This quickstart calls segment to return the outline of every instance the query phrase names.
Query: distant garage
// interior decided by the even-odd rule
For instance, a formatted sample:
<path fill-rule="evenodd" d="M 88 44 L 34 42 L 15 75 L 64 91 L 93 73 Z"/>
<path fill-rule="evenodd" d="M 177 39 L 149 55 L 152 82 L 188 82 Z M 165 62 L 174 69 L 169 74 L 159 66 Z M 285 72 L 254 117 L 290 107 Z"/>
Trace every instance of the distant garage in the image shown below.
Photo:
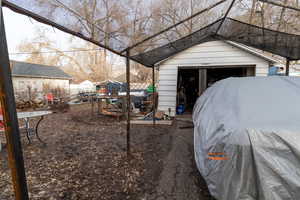
<path fill-rule="evenodd" d="M 158 105 L 158 110 L 168 113 L 175 117 L 176 112 L 176 107 L 183 104 L 186 112 L 191 112 L 194 104 L 199 95 L 203 93 L 207 87 L 219 80 L 231 77 L 262 76 L 267 76 L 268 74 L 269 67 L 275 64 L 277 60 L 253 49 L 236 43 L 224 41 L 211 41 L 194 46 L 164 61 L 159 64 L 159 71 L 158 92 L 159 96 Z"/>

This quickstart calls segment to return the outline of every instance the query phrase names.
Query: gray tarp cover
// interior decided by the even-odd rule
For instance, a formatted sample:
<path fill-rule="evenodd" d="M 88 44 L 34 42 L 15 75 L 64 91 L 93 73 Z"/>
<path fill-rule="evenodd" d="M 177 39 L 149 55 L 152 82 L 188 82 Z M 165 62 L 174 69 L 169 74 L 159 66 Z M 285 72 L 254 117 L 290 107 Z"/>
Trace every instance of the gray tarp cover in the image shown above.
<path fill-rule="evenodd" d="M 217 82 L 211 87 L 198 99 L 194 108 L 193 119 L 195 126 L 194 134 L 195 138 L 195 155 L 198 168 L 208 185 L 211 194 L 219 200 L 300 200 L 300 194 L 300 82 L 300 78 L 292 77 L 251 77 L 247 78 L 230 78 Z M 219 156 L 222 160 L 216 160 Z"/>

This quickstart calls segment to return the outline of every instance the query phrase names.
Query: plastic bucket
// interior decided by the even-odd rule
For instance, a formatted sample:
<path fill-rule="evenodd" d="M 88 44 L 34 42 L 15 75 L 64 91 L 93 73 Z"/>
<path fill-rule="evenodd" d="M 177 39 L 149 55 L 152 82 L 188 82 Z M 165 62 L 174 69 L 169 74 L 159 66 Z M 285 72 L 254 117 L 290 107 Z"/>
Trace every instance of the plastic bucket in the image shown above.
<path fill-rule="evenodd" d="M 176 113 L 180 115 L 181 114 L 183 114 L 185 110 L 185 106 L 183 105 L 178 105 L 176 111 Z"/>

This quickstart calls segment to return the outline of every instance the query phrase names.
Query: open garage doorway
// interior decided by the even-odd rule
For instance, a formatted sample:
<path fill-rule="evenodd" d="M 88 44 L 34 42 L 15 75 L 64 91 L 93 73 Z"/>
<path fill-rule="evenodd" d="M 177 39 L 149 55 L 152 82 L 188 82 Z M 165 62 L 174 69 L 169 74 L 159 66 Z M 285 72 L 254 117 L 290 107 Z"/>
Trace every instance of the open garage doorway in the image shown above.
<path fill-rule="evenodd" d="M 195 103 L 198 97 L 209 87 L 216 82 L 223 79 L 231 77 L 238 77 L 255 76 L 255 66 L 233 66 L 229 67 L 218 66 L 214 67 L 205 68 L 201 67 L 196 67 L 192 68 L 184 67 L 178 69 L 177 90 L 177 98 L 176 102 L 177 106 L 177 114 L 187 113 L 191 113 L 193 109 Z"/>
<path fill-rule="evenodd" d="M 231 77 L 242 77 L 251 76 L 255 76 L 255 67 L 233 67 L 229 68 L 213 68 L 207 69 L 207 83 L 206 87 L 209 87 L 216 82 L 220 80 L 225 79 Z"/>
<path fill-rule="evenodd" d="M 177 94 L 177 106 L 181 105 L 183 110 L 183 112 L 192 112 L 193 107 L 199 95 L 199 69 L 178 69 L 178 73 Z"/>

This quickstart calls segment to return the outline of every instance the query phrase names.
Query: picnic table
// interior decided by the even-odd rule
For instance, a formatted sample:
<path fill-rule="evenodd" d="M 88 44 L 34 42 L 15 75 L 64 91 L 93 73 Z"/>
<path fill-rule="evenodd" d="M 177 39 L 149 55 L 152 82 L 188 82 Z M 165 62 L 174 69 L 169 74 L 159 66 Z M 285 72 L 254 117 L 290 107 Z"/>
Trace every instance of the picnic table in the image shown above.
<path fill-rule="evenodd" d="M 50 111 L 34 111 L 30 112 L 18 112 L 17 114 L 17 118 L 20 119 L 24 120 L 25 124 L 24 128 L 26 133 L 26 136 L 30 145 L 31 141 L 30 137 L 34 134 L 39 141 L 43 144 L 46 144 L 39 136 L 38 128 L 41 122 L 44 118 L 44 116 L 51 114 L 53 113 Z M 33 118 L 39 118 L 38 122 L 33 126 L 30 125 L 30 119 L 32 119 Z M 0 114 L 0 121 L 3 121 L 3 115 Z M 3 129 L 2 132 L 4 131 Z"/>

